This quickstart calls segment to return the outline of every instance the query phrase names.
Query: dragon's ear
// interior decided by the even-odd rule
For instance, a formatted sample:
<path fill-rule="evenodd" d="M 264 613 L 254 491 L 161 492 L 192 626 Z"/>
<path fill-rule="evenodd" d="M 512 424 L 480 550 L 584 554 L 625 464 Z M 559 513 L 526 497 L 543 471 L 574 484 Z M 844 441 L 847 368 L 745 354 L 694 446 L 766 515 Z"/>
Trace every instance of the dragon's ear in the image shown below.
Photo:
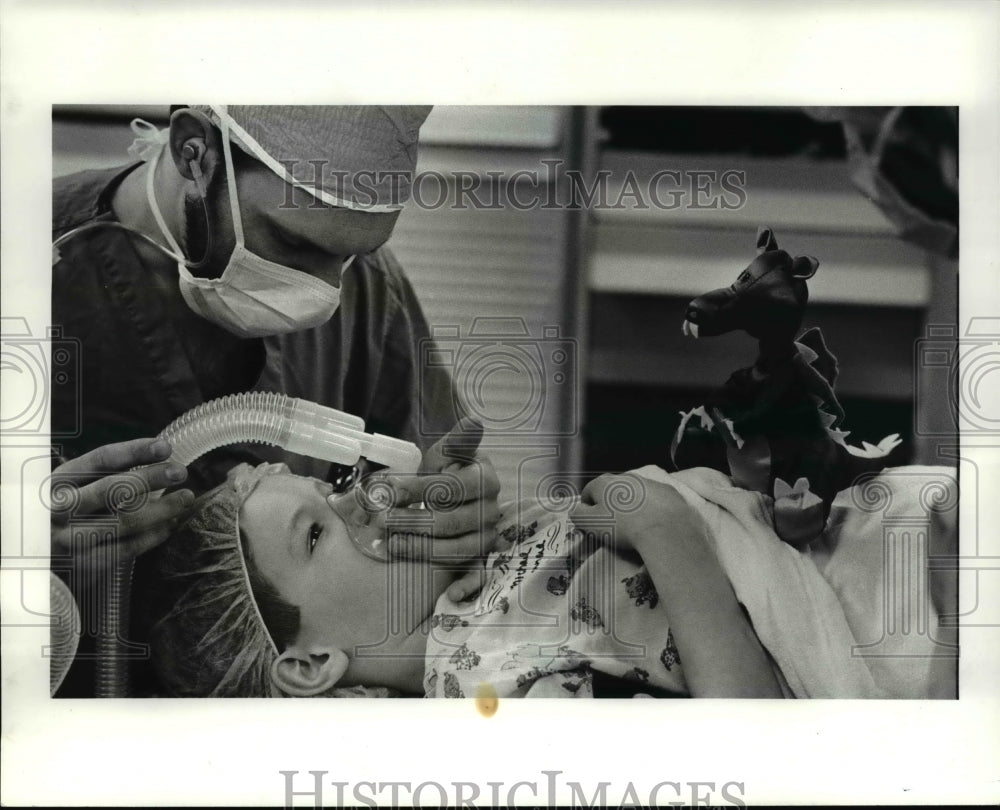
<path fill-rule="evenodd" d="M 814 258 L 810 256 L 798 256 L 793 260 L 792 267 L 792 274 L 794 278 L 805 280 L 813 277 L 819 267 L 819 262 Z"/>
<path fill-rule="evenodd" d="M 777 250 L 777 243 L 770 228 L 764 227 L 759 230 L 757 237 L 756 245 L 760 253 Z"/>

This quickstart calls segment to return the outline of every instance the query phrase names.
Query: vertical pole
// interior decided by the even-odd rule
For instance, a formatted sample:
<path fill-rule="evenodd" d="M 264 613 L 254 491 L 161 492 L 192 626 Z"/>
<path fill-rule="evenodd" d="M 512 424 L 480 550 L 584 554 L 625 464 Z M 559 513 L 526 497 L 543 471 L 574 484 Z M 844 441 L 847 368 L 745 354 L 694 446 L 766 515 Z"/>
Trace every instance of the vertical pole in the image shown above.
<path fill-rule="evenodd" d="M 585 419 L 586 374 L 589 343 L 589 259 L 592 243 L 591 212 L 583 208 L 575 210 L 571 205 L 567 213 L 567 239 L 564 270 L 564 307 L 566 328 L 569 337 L 577 341 L 577 379 L 572 386 L 567 386 L 567 397 L 577 396 L 577 402 L 562 402 L 564 419 L 575 419 L 575 431 L 565 440 L 560 468 L 565 472 L 578 472 L 582 470 L 584 454 L 582 431 Z M 569 112 L 567 152 L 567 168 L 573 170 L 587 187 L 591 186 L 597 171 L 599 130 L 598 121 L 599 107 L 572 107 Z M 561 180 L 565 187 L 565 197 L 568 199 L 571 186 L 565 175 Z"/>

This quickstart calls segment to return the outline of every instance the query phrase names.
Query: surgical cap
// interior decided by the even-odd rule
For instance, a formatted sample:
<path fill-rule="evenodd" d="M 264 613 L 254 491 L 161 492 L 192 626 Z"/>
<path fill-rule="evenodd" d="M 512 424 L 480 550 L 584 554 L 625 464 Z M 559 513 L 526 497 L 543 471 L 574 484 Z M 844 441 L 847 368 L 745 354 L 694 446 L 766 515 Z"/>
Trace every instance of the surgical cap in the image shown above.
<path fill-rule="evenodd" d="M 318 199 L 331 205 L 374 212 L 398 211 L 410 196 L 417 159 L 418 132 L 432 107 L 428 106 L 284 106 L 196 105 L 192 108 L 203 112 L 217 125 L 227 115 L 231 140 L 286 181 L 307 191 Z"/>
<path fill-rule="evenodd" d="M 226 483 L 201 497 L 191 518 L 161 547 L 152 552 L 156 574 L 151 598 L 156 619 L 150 635 L 154 668 L 164 687 L 175 697 L 256 697 L 281 696 L 270 677 L 271 667 L 279 653 L 265 625 L 250 584 L 239 532 L 239 512 L 242 505 L 265 476 L 289 471 L 285 464 L 261 464 L 254 468 L 244 463 L 232 470 Z M 335 688 L 330 697 L 388 697 L 392 692 L 383 688 Z"/>

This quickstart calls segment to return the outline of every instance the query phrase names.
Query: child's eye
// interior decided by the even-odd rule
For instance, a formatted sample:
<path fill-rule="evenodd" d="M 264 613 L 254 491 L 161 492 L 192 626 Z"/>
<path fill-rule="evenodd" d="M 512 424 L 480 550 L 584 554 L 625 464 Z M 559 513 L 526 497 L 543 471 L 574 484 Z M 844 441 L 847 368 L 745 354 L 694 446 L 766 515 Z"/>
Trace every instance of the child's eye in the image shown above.
<path fill-rule="evenodd" d="M 308 537 L 309 541 L 309 552 L 312 553 L 322 532 L 322 528 L 318 523 L 314 523 L 310 528 Z"/>

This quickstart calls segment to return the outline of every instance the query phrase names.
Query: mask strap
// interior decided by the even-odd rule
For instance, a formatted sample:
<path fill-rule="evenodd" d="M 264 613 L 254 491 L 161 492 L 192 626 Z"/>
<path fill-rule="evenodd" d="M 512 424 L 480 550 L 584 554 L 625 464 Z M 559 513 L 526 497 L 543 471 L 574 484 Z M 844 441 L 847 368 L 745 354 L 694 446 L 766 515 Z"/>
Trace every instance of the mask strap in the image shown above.
<path fill-rule="evenodd" d="M 147 195 L 154 218 L 162 233 L 172 250 L 172 258 L 182 264 L 187 265 L 188 263 L 179 245 L 171 233 L 156 201 L 154 177 L 159 158 L 162 153 L 164 147 L 162 147 L 151 156 L 147 171 L 146 186 Z"/>
<path fill-rule="evenodd" d="M 236 184 L 234 166 L 232 157 L 229 128 L 229 118 L 226 105 L 219 105 L 218 110 L 222 135 L 224 153 L 226 162 L 227 178 L 234 230 L 238 246 L 244 246 L 244 234 L 240 212 Z"/>
<path fill-rule="evenodd" d="M 238 534 L 236 554 L 239 558 L 242 573 L 243 573 L 247 596 L 260 628 L 266 637 L 272 650 L 276 656 L 281 654 L 265 622 L 256 599 L 254 595 L 249 572 L 242 547 L 242 542 Z M 237 534 L 239 532 L 237 516 Z"/>
<path fill-rule="evenodd" d="M 263 631 L 275 655 L 279 656 L 280 652 L 266 624 L 254 594 L 247 562 L 244 555 L 243 541 L 239 526 L 239 510 L 262 479 L 268 475 L 279 474 L 288 469 L 284 464 L 269 464 L 263 463 L 252 469 L 247 463 L 231 470 L 229 475 L 230 483 L 237 496 L 237 506 L 235 522 L 236 542 L 236 551 L 244 578 L 246 593 L 260 627 Z"/>

